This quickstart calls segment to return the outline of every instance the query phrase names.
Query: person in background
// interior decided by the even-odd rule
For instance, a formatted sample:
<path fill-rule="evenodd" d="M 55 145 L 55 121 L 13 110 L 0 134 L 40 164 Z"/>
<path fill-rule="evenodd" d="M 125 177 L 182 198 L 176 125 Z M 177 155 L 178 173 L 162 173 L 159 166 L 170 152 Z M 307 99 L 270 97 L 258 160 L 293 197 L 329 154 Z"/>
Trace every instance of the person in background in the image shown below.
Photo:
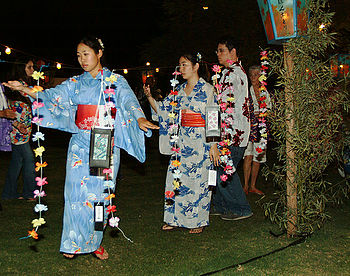
<path fill-rule="evenodd" d="M 213 163 L 218 166 L 219 152 L 215 143 L 207 143 L 205 132 L 206 106 L 216 103 L 213 86 L 203 79 L 205 68 L 199 53 L 191 53 L 182 55 L 179 60 L 179 71 L 185 82 L 176 87 L 177 94 L 176 99 L 170 94 L 161 101 L 157 101 L 152 97 L 150 86 L 143 86 L 153 111 L 158 115 L 153 117 L 154 121 L 159 121 L 160 129 L 159 145 L 161 153 L 172 155 L 168 167 L 165 187 L 164 224 L 161 229 L 167 231 L 182 228 L 188 228 L 190 234 L 200 234 L 204 228 L 209 225 L 209 215 L 211 194 L 209 190 L 208 179 L 209 170 Z M 177 148 L 171 145 L 171 132 L 170 127 L 175 127 L 178 133 Z M 176 102 L 175 110 L 177 114 L 174 125 L 169 118 L 169 113 Z M 176 164 L 175 157 L 180 161 L 181 165 Z"/>
<path fill-rule="evenodd" d="M 32 127 L 32 113 L 30 100 L 18 91 L 14 91 L 7 93 L 7 97 L 10 102 L 10 106 L 16 114 L 16 119 L 13 123 L 13 129 L 10 134 L 11 138 L 12 148 L 11 158 L 5 181 L 5 185 L 2 194 L 2 199 L 22 199 L 24 198 L 30 201 L 35 201 L 33 192 L 36 186 L 35 179 L 35 165 L 33 153 L 30 143 L 30 139 Z M 17 61 L 14 65 L 10 79 L 19 79 L 22 85 L 27 86 L 31 83 L 31 76 L 34 72 L 33 61 L 30 59 L 23 61 Z M 22 170 L 23 186 L 23 194 L 18 194 L 17 190 L 18 178 Z"/>
<path fill-rule="evenodd" d="M 66 175 L 64 195 L 65 200 L 63 222 L 63 227 L 60 250 L 64 257 L 71 259 L 78 254 L 92 254 L 102 260 L 109 259 L 109 254 L 101 245 L 105 226 L 109 215 L 115 207 L 110 204 L 109 195 L 106 189 L 114 191 L 116 178 L 120 164 L 120 148 L 125 150 L 143 163 L 145 159 L 144 134 L 151 135 L 149 129 L 159 129 L 146 119 L 133 91 L 123 76 L 114 73 L 102 66 L 101 59 L 104 53 L 104 45 L 101 39 L 89 35 L 78 41 L 76 50 L 77 60 L 85 73 L 70 78 L 54 88 L 47 89 L 37 94 L 24 85 L 17 81 L 11 81 L 4 84 L 14 90 L 18 90 L 34 98 L 38 96 L 45 105 L 39 110 L 43 120 L 40 125 L 73 133 L 68 149 L 66 169 Z M 113 126 L 112 137 L 112 163 L 110 167 L 111 181 L 90 172 L 89 158 L 91 129 L 98 124 L 100 127 Z M 94 210 L 99 211 L 99 218 L 103 218 L 103 229 L 96 229 Z M 104 108 L 105 112 L 96 113 L 97 108 Z M 103 206 L 101 214 L 100 209 L 95 206 Z M 111 114 L 115 110 L 115 119 Z"/>
<path fill-rule="evenodd" d="M 225 142 L 230 153 L 230 161 L 231 159 L 235 170 L 238 166 L 239 162 L 241 161 L 250 136 L 251 123 L 253 112 L 249 98 L 248 89 L 248 79 L 240 63 L 238 56 L 238 45 L 236 40 L 231 37 L 222 37 L 217 44 L 217 55 L 219 63 L 225 67 L 220 78 L 220 82 L 222 94 L 219 103 L 221 107 L 221 141 Z M 220 215 L 221 219 L 226 220 L 238 220 L 251 217 L 253 214 L 242 187 L 239 175 L 236 171 L 225 180 L 220 181 L 224 171 L 221 165 L 219 168 L 218 179 L 221 183 L 216 186 L 216 191 L 212 197 L 212 215 Z"/>
<path fill-rule="evenodd" d="M 12 129 L 12 123 L 10 119 L 15 119 L 17 114 L 10 109 L 9 110 L 7 100 L 4 94 L 4 88 L 2 84 L 0 84 L 0 151 L 11 151 L 11 144 L 10 133 Z M 0 211 L 2 211 L 2 206 L 0 202 Z"/>
<path fill-rule="evenodd" d="M 259 195 L 264 195 L 263 192 L 256 188 L 256 183 L 259 171 L 260 164 L 266 162 L 266 152 L 267 148 L 265 146 L 263 151 L 258 153 L 256 148 L 262 148 L 259 141 L 259 137 L 257 137 L 257 142 L 249 141 L 246 149 L 244 155 L 243 169 L 244 173 L 244 190 L 246 194 L 251 193 L 255 193 Z M 260 116 L 259 115 L 259 108 L 260 90 L 259 92 L 260 84 L 259 80 L 260 74 L 260 65 L 254 65 L 249 68 L 249 78 L 251 82 L 251 86 L 249 92 L 254 104 L 254 112 L 256 117 Z M 271 102 L 270 97 L 267 91 L 265 100 L 267 107 L 265 108 L 270 109 L 271 107 Z M 250 181 L 250 189 L 249 186 L 249 179 Z"/>

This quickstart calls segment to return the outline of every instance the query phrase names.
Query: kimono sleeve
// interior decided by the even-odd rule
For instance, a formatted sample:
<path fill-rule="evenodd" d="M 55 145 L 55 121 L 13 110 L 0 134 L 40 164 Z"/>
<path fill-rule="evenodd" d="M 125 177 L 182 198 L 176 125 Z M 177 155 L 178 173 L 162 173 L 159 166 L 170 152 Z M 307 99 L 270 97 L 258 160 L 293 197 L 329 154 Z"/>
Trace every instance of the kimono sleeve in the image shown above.
<path fill-rule="evenodd" d="M 115 146 L 116 146 L 125 150 L 131 155 L 138 159 L 141 163 L 145 161 L 145 139 L 144 137 L 145 133 L 139 127 L 137 120 L 140 118 L 145 116 L 136 97 L 134 93 L 124 78 L 120 76 L 118 80 L 116 108 L 116 114 L 114 135 Z M 145 136 L 151 137 L 151 132 L 149 129 Z"/>
<path fill-rule="evenodd" d="M 36 101 L 33 102 L 32 110 L 34 115 L 33 122 L 40 123 L 40 126 L 50 128 L 56 129 L 72 133 L 78 133 L 78 128 L 75 123 L 75 117 L 77 106 L 71 102 L 70 96 L 74 91 L 75 87 L 75 83 L 70 79 L 57 86 L 54 88 L 47 89 L 42 92 L 38 92 Z M 35 106 L 35 102 L 41 102 L 45 105 L 39 108 Z"/>

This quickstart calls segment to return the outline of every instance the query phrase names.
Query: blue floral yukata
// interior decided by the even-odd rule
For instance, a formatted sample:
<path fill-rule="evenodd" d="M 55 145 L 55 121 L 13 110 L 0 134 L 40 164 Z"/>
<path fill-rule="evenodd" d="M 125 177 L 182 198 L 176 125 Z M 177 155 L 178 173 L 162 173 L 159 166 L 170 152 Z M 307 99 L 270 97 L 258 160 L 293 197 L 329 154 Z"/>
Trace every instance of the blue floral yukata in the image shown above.
<path fill-rule="evenodd" d="M 182 163 L 178 168 L 181 173 L 180 181 L 182 182 L 178 189 L 178 193 L 174 196 L 172 205 L 165 200 L 164 211 L 164 222 L 171 226 L 190 228 L 196 228 L 209 225 L 209 216 L 211 193 L 208 188 L 208 175 L 211 164 L 209 153 L 210 147 L 210 143 L 206 143 L 205 127 L 189 127 L 179 126 L 178 143 L 180 150 L 178 156 L 178 160 Z M 177 104 L 176 109 L 176 113 L 180 113 L 180 110 L 189 110 L 200 114 L 205 121 L 205 107 L 214 103 L 215 99 L 213 86 L 206 82 L 201 78 L 197 83 L 188 97 L 184 90 L 186 83 L 177 87 L 178 94 L 176 97 Z M 172 154 L 169 133 L 169 119 L 168 115 L 171 109 L 170 103 L 173 101 L 173 96 L 169 95 L 162 101 L 156 103 L 160 129 L 159 133 L 160 137 L 159 142 L 160 152 L 164 154 Z M 167 171 L 165 192 L 174 190 L 173 182 L 174 178 L 173 172 L 172 157 Z M 175 124 L 179 124 L 179 115 Z"/>
<path fill-rule="evenodd" d="M 64 209 L 63 228 L 60 251 L 65 253 L 74 254 L 90 253 L 98 249 L 102 241 L 103 231 L 94 231 L 94 212 L 93 208 L 95 202 L 104 202 L 104 225 L 107 225 L 107 206 L 110 202 L 105 199 L 108 195 L 103 177 L 90 175 L 89 162 L 90 130 L 78 128 L 74 121 L 78 105 L 98 105 L 101 88 L 101 70 L 94 79 L 88 71 L 81 75 L 71 78 L 56 87 L 38 93 L 39 99 L 46 105 L 39 111 L 43 119 L 41 126 L 73 133 L 69 145 L 67 157 L 65 187 L 64 195 L 65 203 Z M 103 93 L 102 97 L 116 106 L 116 116 L 114 122 L 113 164 L 114 168 L 112 190 L 115 189 L 115 181 L 120 163 L 120 147 L 143 163 L 145 159 L 144 133 L 139 127 L 137 121 L 140 117 L 145 117 L 134 93 L 124 78 L 104 68 L 103 73 L 103 90 L 112 87 L 115 93 Z M 103 98 L 100 104 L 104 104 Z M 151 135 L 149 130 L 147 136 Z"/>

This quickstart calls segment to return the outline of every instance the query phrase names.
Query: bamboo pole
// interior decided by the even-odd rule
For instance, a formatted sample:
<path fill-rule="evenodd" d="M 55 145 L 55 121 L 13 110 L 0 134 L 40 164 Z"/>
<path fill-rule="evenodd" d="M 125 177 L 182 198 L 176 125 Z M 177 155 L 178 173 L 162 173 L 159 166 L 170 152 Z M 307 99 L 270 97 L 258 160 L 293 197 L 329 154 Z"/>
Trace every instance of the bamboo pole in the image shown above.
<path fill-rule="evenodd" d="M 286 176 L 286 183 L 287 205 L 288 210 L 287 217 L 288 220 L 287 225 L 287 236 L 292 237 L 296 234 L 297 230 L 297 216 L 298 212 L 297 207 L 297 184 L 295 180 L 296 171 L 295 158 L 295 154 L 292 146 L 293 142 L 292 140 L 295 132 L 294 127 L 294 120 L 293 116 L 294 110 L 293 98 L 291 89 L 287 85 L 285 88 L 286 110 Z M 284 60 L 284 64 L 288 78 L 292 76 L 293 66 L 293 59 L 291 55 L 286 51 L 286 44 L 283 44 Z"/>

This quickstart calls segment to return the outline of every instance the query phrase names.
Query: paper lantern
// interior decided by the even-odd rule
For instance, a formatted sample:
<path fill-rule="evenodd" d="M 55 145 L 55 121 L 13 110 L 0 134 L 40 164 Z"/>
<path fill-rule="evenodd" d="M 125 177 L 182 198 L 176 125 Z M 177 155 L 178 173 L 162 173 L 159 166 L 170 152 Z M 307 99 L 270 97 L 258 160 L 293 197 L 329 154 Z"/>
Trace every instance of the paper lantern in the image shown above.
<path fill-rule="evenodd" d="M 308 13 L 306 7 L 306 0 L 257 0 L 261 16 L 264 26 L 266 36 L 269 44 L 281 44 L 287 40 L 301 35 L 305 33 L 307 29 Z"/>
<path fill-rule="evenodd" d="M 341 78 L 345 76 L 348 76 L 349 72 L 350 60 L 350 54 L 337 54 L 330 57 L 330 67 L 332 71 L 333 75 L 333 77 L 337 78 Z"/>

